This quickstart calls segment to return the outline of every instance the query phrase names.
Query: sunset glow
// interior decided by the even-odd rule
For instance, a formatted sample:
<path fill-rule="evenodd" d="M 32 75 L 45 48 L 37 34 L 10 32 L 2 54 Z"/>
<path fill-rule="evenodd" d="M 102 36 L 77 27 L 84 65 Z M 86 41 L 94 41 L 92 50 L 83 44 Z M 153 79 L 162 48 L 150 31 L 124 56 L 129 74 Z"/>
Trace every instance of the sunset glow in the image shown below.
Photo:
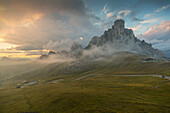
<path fill-rule="evenodd" d="M 155 46 L 159 48 L 157 45 L 169 42 L 169 40 L 164 37 L 169 36 L 169 17 L 168 12 L 170 11 L 169 2 L 162 4 L 155 2 L 159 5 L 153 5 L 150 7 L 145 3 L 138 5 L 138 1 L 132 1 L 134 5 L 130 6 L 121 1 L 110 1 L 101 0 L 99 5 L 94 4 L 92 1 L 88 0 L 79 1 L 75 0 L 71 1 L 66 1 L 69 3 L 65 5 L 65 0 L 52 0 L 48 1 L 34 0 L 36 1 L 31 0 L 25 1 L 14 0 L 12 1 L 0 1 L 0 49 L 4 51 L 12 50 L 13 52 L 20 51 L 24 51 L 24 53 L 2 53 L 0 50 L 0 57 L 4 56 L 21 57 L 38 57 L 43 49 L 60 51 L 65 49 L 69 50 L 72 42 L 76 41 L 80 41 L 83 46 L 86 46 L 90 40 L 94 35 L 99 36 L 107 29 L 111 26 L 116 19 L 122 19 L 126 20 L 126 27 L 131 28 L 138 37 L 152 43 L 158 40 Z M 166 36 L 159 35 L 155 35 L 154 31 L 150 32 L 154 27 L 159 24 L 163 27 L 161 33 L 165 32 Z M 30 55 L 26 53 L 32 49 L 36 55 Z M 114 4 L 119 4 L 119 2 L 122 4 L 121 8 Z M 148 12 L 144 11 L 141 7 L 144 7 L 145 9 L 149 9 Z M 155 37 L 153 38 L 149 38 L 145 35 L 149 33 L 150 37 Z M 79 7 L 74 7 L 77 3 Z M 92 6 L 95 5 L 95 8 Z"/>

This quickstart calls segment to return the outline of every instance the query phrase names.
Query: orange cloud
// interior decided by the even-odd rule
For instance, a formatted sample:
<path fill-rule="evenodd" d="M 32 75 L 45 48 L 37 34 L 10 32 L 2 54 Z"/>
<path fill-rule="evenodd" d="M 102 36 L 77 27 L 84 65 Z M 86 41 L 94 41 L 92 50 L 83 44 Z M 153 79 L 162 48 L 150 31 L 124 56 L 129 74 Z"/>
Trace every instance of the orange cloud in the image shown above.
<path fill-rule="evenodd" d="M 170 20 L 165 21 L 162 22 L 158 25 L 154 25 L 149 28 L 148 31 L 145 32 L 145 33 L 138 35 L 138 37 L 145 40 L 150 43 L 152 43 L 155 48 L 158 48 L 162 50 L 168 50 L 170 47 L 170 43 L 169 45 L 170 41 L 169 37 L 170 35 Z"/>
<path fill-rule="evenodd" d="M 40 57 L 40 55 L 48 52 L 48 50 L 37 50 L 23 51 L 12 49 L 0 49 L 0 57 L 4 57 L 19 58 L 35 58 Z"/>
<path fill-rule="evenodd" d="M 106 18 L 108 18 L 112 17 L 115 13 L 115 12 L 116 11 L 112 12 L 106 14 Z"/>
<path fill-rule="evenodd" d="M 0 49 L 2 49 L 13 48 L 17 47 L 17 45 L 6 43 L 5 44 L 4 39 L 0 38 Z"/>
<path fill-rule="evenodd" d="M 159 34 L 163 32 L 170 32 L 170 20 L 166 21 L 164 21 L 158 25 L 151 26 L 147 32 L 143 34 L 145 36 L 157 34 Z"/>
<path fill-rule="evenodd" d="M 142 25 L 138 25 L 134 27 L 128 27 L 131 29 L 135 31 L 136 31 L 142 28 Z"/>
<path fill-rule="evenodd" d="M 21 22 L 21 24 L 20 22 L 21 26 L 27 27 L 31 27 L 29 26 L 34 25 L 34 22 L 40 19 L 43 15 L 42 13 L 38 13 L 34 14 L 30 15 L 30 14 L 25 16 Z"/>
<path fill-rule="evenodd" d="M 108 8 L 106 3 L 102 11 L 104 13 L 106 13 L 110 10 L 109 7 Z"/>

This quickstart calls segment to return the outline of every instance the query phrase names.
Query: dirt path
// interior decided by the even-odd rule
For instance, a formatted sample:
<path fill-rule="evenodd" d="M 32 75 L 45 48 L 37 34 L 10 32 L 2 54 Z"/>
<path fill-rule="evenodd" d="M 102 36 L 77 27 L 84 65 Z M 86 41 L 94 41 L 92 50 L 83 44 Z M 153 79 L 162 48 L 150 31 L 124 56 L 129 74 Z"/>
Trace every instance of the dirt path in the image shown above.
<path fill-rule="evenodd" d="M 80 80 L 91 76 L 100 75 L 104 75 L 102 74 L 90 74 L 92 75 L 88 75 L 75 79 L 74 81 Z"/>
<path fill-rule="evenodd" d="M 147 74 L 145 75 L 115 75 L 118 76 L 133 76 L 131 77 L 136 76 L 146 76 L 159 77 L 161 78 L 168 79 L 170 80 L 170 77 L 162 75 L 157 75 L 151 74 Z"/>
<path fill-rule="evenodd" d="M 147 76 L 158 77 L 170 80 L 170 77 L 162 75 L 158 75 L 150 74 L 141 75 L 143 74 L 139 75 L 114 75 L 117 76 L 122 76 L 127 77 L 131 76 L 129 77 L 138 76 Z M 90 74 L 92 75 L 87 75 L 76 79 L 72 81 L 75 81 L 83 79 L 91 76 L 100 75 L 104 75 L 102 74 Z"/>

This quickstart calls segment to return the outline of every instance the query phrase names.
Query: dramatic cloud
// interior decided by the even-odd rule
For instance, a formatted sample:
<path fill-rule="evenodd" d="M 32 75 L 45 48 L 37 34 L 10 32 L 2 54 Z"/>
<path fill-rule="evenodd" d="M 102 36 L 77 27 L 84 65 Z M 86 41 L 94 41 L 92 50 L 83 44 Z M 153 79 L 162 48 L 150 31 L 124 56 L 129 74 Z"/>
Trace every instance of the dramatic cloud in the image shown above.
<path fill-rule="evenodd" d="M 68 50 L 70 48 L 73 42 L 71 39 L 66 39 L 64 40 L 60 40 L 53 42 L 55 41 L 50 41 L 46 44 L 48 45 L 44 45 L 44 48 L 46 48 L 50 50 L 57 50 L 55 51 Z"/>
<path fill-rule="evenodd" d="M 3 39 L 0 39 L 0 49 L 6 49 L 10 47 L 11 48 L 16 47 L 16 45 L 11 44 L 7 43 L 6 42 L 5 44 Z"/>
<path fill-rule="evenodd" d="M 115 0 L 111 1 L 101 0 L 97 1 L 93 0 L 0 0 L 0 49 L 5 49 L 10 48 L 14 51 L 24 51 L 26 52 L 36 50 L 40 51 L 44 49 L 53 49 L 58 50 L 71 48 L 70 47 L 73 41 L 79 40 L 81 44 L 85 47 L 93 36 L 97 35 L 97 36 L 101 35 L 104 31 L 111 27 L 116 19 L 123 19 L 126 21 L 126 25 L 131 27 L 138 34 L 145 32 L 147 28 L 154 24 L 158 24 L 160 21 L 169 20 L 169 16 L 168 14 L 170 1 L 167 0 L 162 2 L 162 0 L 140 0 L 136 1 L 128 0 L 126 2 L 123 0 Z M 33 54 L 38 55 L 40 52 L 37 53 L 28 53 L 27 55 Z M 155 39 L 154 42 L 158 42 L 163 43 Z M 83 40 L 79 39 L 83 36 Z M 5 55 L 5 53 L 2 54 Z"/>
<path fill-rule="evenodd" d="M 121 10 L 117 12 L 116 11 L 108 12 L 108 10 L 105 16 L 105 20 L 104 18 L 101 22 L 101 27 L 105 29 L 106 30 L 111 27 L 116 19 L 123 19 L 127 18 L 127 15 L 128 17 L 131 12 L 131 10 Z"/>
<path fill-rule="evenodd" d="M 170 46 L 168 43 L 167 45 L 167 41 L 169 44 L 170 40 L 170 20 L 165 21 L 162 22 L 158 25 L 154 25 L 149 28 L 147 32 L 142 34 L 137 37 L 140 37 L 142 39 L 146 40 L 146 41 L 151 43 L 156 47 L 162 49 L 166 49 L 170 48 Z"/>
<path fill-rule="evenodd" d="M 95 15 L 86 8 L 84 2 L 80 0 L 0 0 L 0 35 L 3 40 L 4 38 L 4 42 L 17 45 L 19 46 L 15 49 L 26 50 L 43 49 L 47 43 L 51 40 L 55 42 L 56 41 L 60 39 L 60 40 L 73 39 L 85 35 L 84 38 L 85 37 L 91 33 L 91 35 L 94 29 L 95 29 L 92 23 L 95 22 L 100 21 L 100 18 Z"/>

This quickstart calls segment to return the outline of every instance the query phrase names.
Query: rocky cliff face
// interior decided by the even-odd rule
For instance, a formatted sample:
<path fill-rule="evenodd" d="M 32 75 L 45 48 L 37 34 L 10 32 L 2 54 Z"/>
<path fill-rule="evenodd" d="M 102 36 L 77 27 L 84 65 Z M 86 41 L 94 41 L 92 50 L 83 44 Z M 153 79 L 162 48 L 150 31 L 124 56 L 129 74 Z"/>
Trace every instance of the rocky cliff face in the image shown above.
<path fill-rule="evenodd" d="M 109 45 L 111 47 L 116 50 L 121 51 L 128 51 L 135 52 L 141 54 L 147 55 L 149 56 L 161 58 L 164 57 L 163 53 L 157 49 L 154 49 L 151 44 L 146 43 L 144 40 L 142 41 L 136 38 L 132 30 L 130 29 L 125 28 L 124 25 L 125 24 L 124 20 L 120 19 L 115 21 L 113 27 L 112 25 L 112 29 L 109 29 L 106 31 L 104 33 L 101 37 L 95 36 L 92 39 L 88 45 L 85 49 L 89 49 L 94 47 L 105 46 Z"/>

